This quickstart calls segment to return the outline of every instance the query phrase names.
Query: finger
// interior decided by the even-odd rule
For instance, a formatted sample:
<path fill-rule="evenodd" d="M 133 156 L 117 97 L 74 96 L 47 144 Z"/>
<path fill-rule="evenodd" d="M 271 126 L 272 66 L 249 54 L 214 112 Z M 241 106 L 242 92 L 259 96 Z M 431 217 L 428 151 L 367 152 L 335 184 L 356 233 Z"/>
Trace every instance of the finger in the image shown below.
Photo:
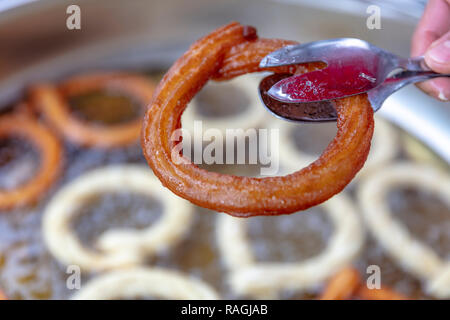
<path fill-rule="evenodd" d="M 450 97 L 450 79 L 448 78 L 439 78 L 431 80 L 430 80 L 423 82 L 422 82 L 415 84 L 423 91 L 429 95 L 442 101 L 449 101 Z"/>
<path fill-rule="evenodd" d="M 434 71 L 440 73 L 450 73 L 450 30 L 445 35 L 440 38 L 432 43 L 430 47 L 426 52 L 424 58 L 425 56 L 425 61 L 430 68 Z M 449 21 L 450 19 L 450 12 L 449 14 Z"/>
<path fill-rule="evenodd" d="M 423 55 L 431 44 L 447 32 L 450 28 L 450 0 L 430 0 L 426 7 L 423 15 L 414 33 L 412 40 L 411 55 L 414 56 L 419 56 Z"/>
<path fill-rule="evenodd" d="M 426 7 L 423 15 L 415 31 L 412 39 L 411 56 L 419 56 L 424 55 L 428 48 L 437 40 L 449 31 L 450 25 L 450 0 L 430 0 Z M 419 83 L 416 84 L 419 88 L 429 95 L 444 101 L 448 101 L 450 94 L 449 90 L 450 84 L 450 79 L 440 78 Z M 435 67 L 434 62 L 430 63 Z"/>

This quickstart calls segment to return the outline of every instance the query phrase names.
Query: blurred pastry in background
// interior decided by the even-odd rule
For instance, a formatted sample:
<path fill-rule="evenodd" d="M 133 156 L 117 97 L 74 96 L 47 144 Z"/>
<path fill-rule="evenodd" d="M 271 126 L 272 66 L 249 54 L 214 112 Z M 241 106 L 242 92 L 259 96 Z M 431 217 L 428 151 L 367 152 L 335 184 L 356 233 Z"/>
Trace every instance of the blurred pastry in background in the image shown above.
<path fill-rule="evenodd" d="M 425 163 L 439 167 L 443 169 L 448 169 L 448 164 L 440 158 L 432 151 L 425 145 L 417 139 L 408 134 L 403 132 L 401 136 L 402 143 L 404 152 L 408 158 L 417 162 L 421 163 Z"/>
<path fill-rule="evenodd" d="M 37 84 L 30 88 L 30 103 L 34 111 L 42 115 L 46 122 L 64 137 L 70 141 L 82 146 L 91 146 L 107 148 L 119 147 L 135 143 L 139 138 L 143 114 L 153 94 L 155 84 L 148 78 L 137 74 L 127 73 L 104 73 L 87 74 L 75 76 L 56 85 L 50 84 Z"/>
<path fill-rule="evenodd" d="M 320 297 L 321 300 L 348 300 L 352 299 L 373 300 L 406 300 L 406 297 L 385 286 L 378 288 L 369 288 L 362 280 L 359 271 L 355 268 L 351 266 L 348 266 L 343 268 L 330 278 L 323 292 Z"/>
<path fill-rule="evenodd" d="M 372 234 L 388 253 L 404 269 L 424 281 L 424 290 L 435 297 L 444 299 L 450 297 L 450 263 L 436 252 L 430 246 L 416 238 L 404 225 L 397 220 L 391 210 L 387 201 L 387 197 L 394 189 L 406 186 L 419 188 L 435 195 L 449 208 L 450 204 L 450 176 L 444 171 L 427 165 L 404 162 L 399 162 L 385 167 L 365 179 L 357 191 L 358 200 L 366 223 Z M 450 214 L 450 209 L 443 213 Z"/>
<path fill-rule="evenodd" d="M 259 81 L 259 77 L 253 74 L 249 74 L 224 82 L 209 82 L 194 98 L 183 113 L 182 118 L 182 128 L 188 130 L 192 134 L 194 131 L 194 121 L 201 121 L 203 131 L 210 129 L 219 129 L 224 135 L 227 129 L 240 129 L 257 128 L 263 123 L 268 113 L 262 108 L 260 100 L 255 89 L 258 85 Z"/>
<path fill-rule="evenodd" d="M 310 164 L 324 151 L 328 143 L 332 140 L 336 133 L 336 123 L 301 124 L 297 123 L 292 123 L 273 118 L 268 124 L 273 128 L 278 128 L 280 131 L 280 141 L 284 141 L 279 144 L 280 156 L 287 169 L 288 174 Z M 372 141 L 372 145 L 367 160 L 356 178 L 365 176 L 369 172 L 378 168 L 393 160 L 398 153 L 400 146 L 397 133 L 393 126 L 379 116 L 375 116 L 375 128 Z"/>
<path fill-rule="evenodd" d="M 71 299 L 84 300 L 100 300 L 123 299 L 137 299 L 141 298 L 164 299 L 203 300 L 215 300 L 220 298 L 218 293 L 209 285 L 199 280 L 179 272 L 167 269 L 138 267 L 119 270 L 110 271 L 99 276 L 89 282 L 79 291 Z"/>
<path fill-rule="evenodd" d="M 61 263 L 68 265 L 74 264 L 87 271 L 99 271 L 109 269 L 133 266 L 143 263 L 149 256 L 157 254 L 167 250 L 181 239 L 191 226 L 192 206 L 186 201 L 175 196 L 164 189 L 150 171 L 141 166 L 131 165 L 118 165 L 100 168 L 86 173 L 72 181 L 57 192 L 52 198 L 44 210 L 43 220 L 42 224 L 44 240 L 50 251 Z M 125 229 L 109 230 L 99 236 L 96 242 L 96 250 L 86 249 L 77 237 L 71 225 L 71 221 L 77 214 L 80 207 L 94 197 L 103 195 L 105 193 L 129 192 L 155 198 L 163 203 L 163 214 L 157 221 L 146 228 L 141 230 Z"/>
<path fill-rule="evenodd" d="M 46 192 L 61 174 L 63 163 L 63 150 L 59 141 L 52 131 L 42 125 L 35 119 L 25 114 L 19 112 L 18 114 L 0 116 L 0 140 L 5 141 L 4 146 L 0 145 L 0 168 L 1 176 L 0 197 L 0 209 L 11 209 L 27 205 L 34 204 L 47 193 Z M 35 156 L 40 160 L 34 161 Z M 17 158 L 22 159 L 17 162 Z"/>
<path fill-rule="evenodd" d="M 334 229 L 324 249 L 311 258 L 296 262 L 275 261 L 271 262 L 258 262 L 250 245 L 247 233 L 247 224 L 253 222 L 228 216 L 219 217 L 217 228 L 217 241 L 223 261 L 229 272 L 227 278 L 232 289 L 236 294 L 255 298 L 267 298 L 272 299 L 279 298 L 282 292 L 288 290 L 299 292 L 315 288 L 319 284 L 323 282 L 337 270 L 350 263 L 358 254 L 364 242 L 364 230 L 361 226 L 357 212 L 350 199 L 344 194 L 339 194 L 319 206 L 323 209 L 332 222 Z"/>

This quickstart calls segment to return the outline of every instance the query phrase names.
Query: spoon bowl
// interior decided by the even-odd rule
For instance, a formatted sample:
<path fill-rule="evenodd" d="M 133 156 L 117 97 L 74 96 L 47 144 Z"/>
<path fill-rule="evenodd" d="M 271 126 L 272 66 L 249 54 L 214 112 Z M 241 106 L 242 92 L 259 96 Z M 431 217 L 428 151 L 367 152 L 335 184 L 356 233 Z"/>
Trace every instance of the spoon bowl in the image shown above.
<path fill-rule="evenodd" d="M 428 71 L 422 57 L 408 59 L 400 57 L 363 40 L 352 38 L 340 38 L 288 46 L 271 53 L 261 60 L 260 67 L 265 68 L 299 64 L 311 62 L 324 62 L 327 66 L 322 69 L 307 73 L 285 78 L 276 83 L 268 90 L 268 94 L 274 99 L 287 103 L 300 103 L 334 99 L 345 97 L 366 92 L 377 87 L 394 74 L 405 70 L 414 71 Z"/>
<path fill-rule="evenodd" d="M 313 102 L 291 103 L 285 103 L 271 97 L 269 93 L 270 89 L 274 84 L 292 76 L 291 74 L 274 74 L 266 77 L 260 82 L 259 89 L 259 95 L 265 107 L 273 114 L 277 117 L 285 120 L 299 122 L 323 122 L 336 121 L 337 115 L 334 106 L 333 100 L 326 100 Z M 379 86 L 367 92 L 368 98 L 375 113 L 379 110 L 384 102 L 390 95 L 409 84 L 422 81 L 433 78 L 440 77 L 450 77 L 450 74 L 439 74 L 429 71 L 419 72 L 421 71 L 405 71 L 387 79 Z"/>

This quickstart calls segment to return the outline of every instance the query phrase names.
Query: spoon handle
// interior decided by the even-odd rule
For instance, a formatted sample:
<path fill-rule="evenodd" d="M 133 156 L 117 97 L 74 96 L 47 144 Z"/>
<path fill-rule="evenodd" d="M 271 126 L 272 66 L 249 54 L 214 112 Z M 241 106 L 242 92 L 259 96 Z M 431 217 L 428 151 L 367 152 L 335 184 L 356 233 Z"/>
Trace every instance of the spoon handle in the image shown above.
<path fill-rule="evenodd" d="M 450 77 L 450 74 L 444 74 L 436 73 L 432 71 L 416 72 L 410 72 L 406 71 L 403 77 L 399 78 L 399 81 L 403 83 L 403 86 L 408 84 L 413 83 L 419 82 L 434 78 L 445 77 Z"/>
<path fill-rule="evenodd" d="M 385 82 L 376 88 L 369 91 L 368 92 L 369 99 L 375 112 L 378 110 L 386 99 L 392 94 L 405 86 L 409 84 L 424 81 L 432 78 L 445 77 L 450 77 L 450 74 L 441 74 L 430 71 L 415 72 L 413 71 L 405 71 L 393 77 L 386 79 Z"/>
<path fill-rule="evenodd" d="M 403 67 L 408 71 L 431 71 L 431 70 L 427 65 L 425 61 L 423 56 L 418 56 L 420 57 L 415 57 L 407 59 L 402 63 L 402 67 Z"/>

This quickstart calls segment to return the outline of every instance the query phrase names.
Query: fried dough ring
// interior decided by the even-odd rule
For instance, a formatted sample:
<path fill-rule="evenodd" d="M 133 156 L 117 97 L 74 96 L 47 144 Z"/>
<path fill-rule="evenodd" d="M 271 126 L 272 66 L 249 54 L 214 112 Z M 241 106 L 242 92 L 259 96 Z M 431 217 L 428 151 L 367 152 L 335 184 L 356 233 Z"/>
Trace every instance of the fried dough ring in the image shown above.
<path fill-rule="evenodd" d="M 30 117 L 21 114 L 0 117 L 0 138 L 11 136 L 15 136 L 23 138 L 29 141 L 39 150 L 40 158 L 40 163 L 38 171 L 35 176 L 13 190 L 0 190 L 0 209 L 9 209 L 30 204 L 34 202 L 43 195 L 43 194 L 53 183 L 58 177 L 62 168 L 62 146 L 56 137 L 46 128 Z"/>
<path fill-rule="evenodd" d="M 44 210 L 42 229 L 44 240 L 53 256 L 62 263 L 79 265 L 83 270 L 94 271 L 101 271 L 109 269 L 133 266 L 142 263 L 147 258 L 158 254 L 177 244 L 187 232 L 191 224 L 192 215 L 191 206 L 188 202 L 175 196 L 162 187 L 157 179 L 142 165 L 115 165 L 97 169 L 80 176 L 58 191 L 53 197 Z M 71 222 L 76 214 L 76 210 L 93 194 L 99 194 L 125 190 L 146 196 L 155 196 L 164 203 L 164 213 L 156 222 L 141 230 L 129 229 L 115 229 L 109 230 L 99 235 L 96 245 L 96 250 L 89 249 L 82 244 L 71 227 Z"/>
<path fill-rule="evenodd" d="M 342 269 L 333 276 L 330 279 L 326 287 L 320 297 L 321 300 L 346 300 L 354 298 L 365 300 L 406 300 L 407 298 L 387 287 L 370 289 L 365 285 L 364 285 L 359 272 L 353 267 L 349 266 Z"/>
<path fill-rule="evenodd" d="M 342 190 L 362 167 L 367 157 L 373 132 L 373 111 L 365 94 L 345 98 L 335 102 L 338 115 L 337 125 L 338 129 L 337 135 L 320 157 L 308 167 L 289 175 L 276 177 L 255 178 L 227 175 L 207 171 L 198 167 L 182 156 L 174 162 L 171 156 L 171 151 L 178 142 L 170 139 L 173 132 L 180 127 L 180 118 L 187 104 L 209 79 L 214 78 L 219 80 L 228 79 L 246 73 L 261 71 L 258 66 L 261 59 L 267 54 L 292 42 L 280 40 L 256 39 L 256 30 L 234 22 L 220 28 L 193 44 L 190 48 L 170 69 L 158 86 L 151 104 L 145 115 L 142 134 L 142 147 L 147 161 L 162 183 L 176 194 L 200 206 L 242 217 L 265 215 L 287 214 L 306 209 L 323 202 Z M 315 64 L 300 67 L 297 71 L 311 70 Z M 286 72 L 286 68 L 277 68 L 275 72 Z"/>
<path fill-rule="evenodd" d="M 387 287 L 383 287 L 379 289 L 370 289 L 363 285 L 358 288 L 358 289 L 355 294 L 356 297 L 363 300 L 408 300 L 408 299 L 405 295 L 400 294 L 393 290 Z"/>
<path fill-rule="evenodd" d="M 351 298 L 358 289 L 361 283 L 360 274 L 355 268 L 351 267 L 347 267 L 342 269 L 330 278 L 325 288 L 320 297 L 320 300 L 346 300 Z"/>
<path fill-rule="evenodd" d="M 158 298 L 192 300 L 214 300 L 219 299 L 218 293 L 210 286 L 206 283 L 188 276 L 179 272 L 160 268 L 152 268 L 136 267 L 123 270 L 114 270 L 95 278 L 84 286 L 72 299 L 81 300 L 107 300 L 121 298 L 134 298 L 147 295 Z"/>
<path fill-rule="evenodd" d="M 345 194 L 340 194 L 321 205 L 334 226 L 334 231 L 327 243 L 326 248 L 316 255 L 310 258 L 296 262 L 258 262 L 250 245 L 246 228 L 249 221 L 224 215 L 219 217 L 217 229 L 217 243 L 225 265 L 230 272 L 228 280 L 231 289 L 238 295 L 269 299 L 277 298 L 283 290 L 292 290 L 301 291 L 313 288 L 318 284 L 324 281 L 338 270 L 349 264 L 358 254 L 364 243 L 364 230 L 361 226 L 357 211 L 352 202 Z"/>
<path fill-rule="evenodd" d="M 140 104 L 144 110 L 151 99 L 154 90 L 154 86 L 152 82 L 144 77 L 137 75 L 122 73 L 100 73 L 98 74 L 89 74 L 74 77 L 66 81 L 57 87 L 47 84 L 35 85 L 30 91 L 31 100 L 35 108 L 42 112 L 46 120 L 59 132 L 70 141 L 83 146 L 94 146 L 106 148 L 118 147 L 128 145 L 137 141 L 139 137 L 141 128 L 141 119 L 137 119 L 124 124 L 120 124 L 104 126 L 95 124 L 90 124 L 85 121 L 78 119 L 72 115 L 67 101 L 67 97 L 73 96 L 96 90 L 113 90 L 118 92 L 122 92 L 136 99 Z"/>
<path fill-rule="evenodd" d="M 389 166 L 370 175 L 363 183 L 358 190 L 357 196 L 362 209 L 363 216 L 369 229 L 377 240 L 387 251 L 391 257 L 397 261 L 402 268 L 425 281 L 425 289 L 427 293 L 439 298 L 450 299 L 450 260 L 442 258 L 429 246 L 418 239 L 400 222 L 396 219 L 387 202 L 386 198 L 390 191 L 396 188 L 404 186 L 412 186 L 429 191 L 438 196 L 446 205 L 450 206 L 450 176 L 444 171 L 428 165 L 409 162 L 401 162 Z"/>

